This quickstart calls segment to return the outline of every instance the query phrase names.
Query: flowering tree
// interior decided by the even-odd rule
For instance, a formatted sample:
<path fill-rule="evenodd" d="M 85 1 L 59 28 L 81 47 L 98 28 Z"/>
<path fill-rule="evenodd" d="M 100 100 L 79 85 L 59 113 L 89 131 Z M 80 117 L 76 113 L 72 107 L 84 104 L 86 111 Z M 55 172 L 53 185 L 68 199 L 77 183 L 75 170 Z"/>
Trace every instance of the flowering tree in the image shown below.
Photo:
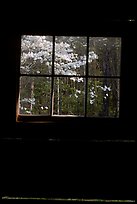
<path fill-rule="evenodd" d="M 111 83 L 106 84 L 100 80 L 94 79 L 89 78 L 88 82 L 87 82 L 85 78 L 86 72 L 86 65 L 88 62 L 89 70 L 89 74 L 100 76 L 103 72 L 99 66 L 99 69 L 96 67 L 103 62 L 100 61 L 99 55 L 96 54 L 96 50 L 101 56 L 101 51 L 99 51 L 98 47 L 93 45 L 89 47 L 88 60 L 87 59 L 87 42 L 86 37 L 71 37 L 63 36 L 55 38 L 54 51 L 54 57 L 53 54 L 53 36 L 22 36 L 21 47 L 21 62 L 20 69 L 21 75 L 20 84 L 20 113 L 31 114 L 51 114 L 50 109 L 52 109 L 52 114 L 63 115 L 84 115 L 85 107 L 85 93 L 86 83 L 88 83 L 88 90 L 87 97 L 88 104 L 87 108 L 89 116 L 98 114 L 102 112 L 103 103 L 102 98 L 106 99 L 110 97 L 112 88 Z M 97 37 L 93 42 L 92 37 L 90 44 L 94 44 Z M 101 42 L 99 40 L 103 41 L 103 38 L 99 38 L 97 43 Z M 54 58 L 54 65 L 53 63 Z"/>

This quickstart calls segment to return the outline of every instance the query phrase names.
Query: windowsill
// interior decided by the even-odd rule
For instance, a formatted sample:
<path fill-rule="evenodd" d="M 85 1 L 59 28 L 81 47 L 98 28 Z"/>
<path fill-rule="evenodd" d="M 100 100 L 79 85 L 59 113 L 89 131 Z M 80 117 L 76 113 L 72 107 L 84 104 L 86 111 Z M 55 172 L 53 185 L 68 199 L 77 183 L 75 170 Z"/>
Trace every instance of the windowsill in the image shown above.
<path fill-rule="evenodd" d="M 106 121 L 111 120 L 111 121 L 113 120 L 117 121 L 121 118 L 119 117 L 108 117 L 110 116 L 106 117 L 87 117 L 75 115 L 56 115 L 52 116 L 38 115 L 18 115 L 17 120 L 16 118 L 16 123 L 56 123 L 61 122 L 65 123 L 70 122 L 82 122 L 97 121 L 108 120 Z"/>
<path fill-rule="evenodd" d="M 52 201 L 50 202 L 57 201 L 72 202 L 92 202 L 92 203 L 96 202 L 94 203 L 98 202 L 96 203 L 104 202 L 111 203 L 109 202 L 114 203 L 135 203 L 135 200 L 114 200 L 110 199 L 112 200 L 104 199 L 99 199 L 83 198 L 55 198 L 39 197 L 16 197 L 4 196 L 3 195 L 2 200 L 37 200 Z"/>

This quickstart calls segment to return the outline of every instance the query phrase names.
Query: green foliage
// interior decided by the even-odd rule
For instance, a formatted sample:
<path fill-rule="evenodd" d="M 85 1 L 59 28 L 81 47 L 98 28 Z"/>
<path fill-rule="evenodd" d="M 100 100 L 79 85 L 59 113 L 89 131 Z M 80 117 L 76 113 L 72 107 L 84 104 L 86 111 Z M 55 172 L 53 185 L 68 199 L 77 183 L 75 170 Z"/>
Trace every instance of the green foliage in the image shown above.
<path fill-rule="evenodd" d="M 28 74 L 28 75 L 20 77 L 20 114 L 31 114 L 35 115 L 41 114 L 50 115 L 52 108 L 53 110 L 53 114 L 58 115 L 72 115 L 85 116 L 85 104 L 87 104 L 86 110 L 87 116 L 92 117 L 118 117 L 119 113 L 119 79 L 115 78 L 120 75 L 121 43 L 121 38 L 116 38 L 94 37 L 89 39 L 89 52 L 92 53 L 93 52 L 97 54 L 98 58 L 95 59 L 88 62 L 88 73 L 86 73 L 86 65 L 76 66 L 75 71 L 77 75 L 76 77 L 70 75 L 58 77 L 57 75 L 53 77 L 53 85 L 51 75 L 52 71 L 52 62 L 51 64 L 52 54 L 50 50 L 47 56 L 50 56 L 49 61 L 45 61 L 42 57 L 35 60 L 29 56 L 25 62 L 24 58 L 21 65 L 25 67 L 25 69 L 21 69 L 21 74 Z M 73 63 L 81 60 L 82 63 L 85 58 L 87 50 L 87 37 L 66 37 L 64 36 L 60 37 L 56 37 L 56 44 L 63 45 L 60 43 L 67 43 L 66 46 L 68 46 L 70 50 L 67 51 L 67 48 L 62 48 L 61 52 L 65 54 L 67 53 L 69 58 L 72 53 L 72 49 L 74 58 Z M 70 63 L 70 59 L 68 63 L 64 58 L 58 59 L 57 63 L 64 64 Z M 31 49 L 29 49 L 21 52 L 23 57 L 23 52 L 27 55 Z M 88 79 L 86 82 L 85 75 L 88 74 Z M 36 74 L 36 77 L 29 75 L 30 74 Z M 42 74 L 46 74 L 46 76 L 39 76 Z M 69 66 L 68 71 L 72 70 Z M 54 89 L 52 91 L 52 84 Z M 108 78 L 112 76 L 113 78 Z"/>

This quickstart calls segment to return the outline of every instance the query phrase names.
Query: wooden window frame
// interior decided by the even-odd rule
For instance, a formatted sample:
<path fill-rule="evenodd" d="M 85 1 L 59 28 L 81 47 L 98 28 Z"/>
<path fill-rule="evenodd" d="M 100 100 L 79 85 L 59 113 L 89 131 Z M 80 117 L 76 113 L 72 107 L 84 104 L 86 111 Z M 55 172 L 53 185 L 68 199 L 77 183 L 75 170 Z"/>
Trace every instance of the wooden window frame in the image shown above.
<path fill-rule="evenodd" d="M 69 121 L 77 122 L 82 121 L 86 122 L 89 121 L 100 121 L 104 120 L 109 121 L 116 121 L 113 123 L 116 123 L 123 120 L 126 114 L 125 111 L 125 101 L 127 97 L 126 94 L 125 90 L 127 86 L 126 82 L 127 78 L 127 73 L 129 61 L 128 63 L 126 57 L 126 53 L 124 50 L 128 42 L 130 35 L 134 33 L 130 32 L 129 28 L 131 27 L 134 22 L 128 20 L 128 21 L 125 22 L 121 21 L 108 22 L 103 23 L 104 25 L 104 30 L 102 30 L 102 26 L 99 30 L 95 25 L 95 27 L 94 31 L 86 30 L 84 32 L 79 31 L 65 32 L 59 31 L 61 32 L 52 31 L 48 32 L 44 30 L 34 31 L 35 30 L 29 31 L 24 31 L 19 34 L 17 39 L 18 43 L 17 49 L 16 49 L 18 53 L 16 56 L 16 122 L 18 123 L 22 122 L 27 123 L 53 123 L 62 122 L 66 121 L 66 124 Z M 96 117 L 98 118 L 90 117 L 84 117 L 70 116 L 72 117 L 62 115 L 56 116 L 52 115 L 54 116 L 34 115 L 36 116 L 30 115 L 21 115 L 18 113 L 19 107 L 18 109 L 19 91 L 19 85 L 20 69 L 21 37 L 23 35 L 37 35 L 64 36 L 77 36 L 98 37 L 117 37 L 121 38 L 121 70 L 120 77 L 118 76 L 120 80 L 120 95 L 119 102 L 120 100 L 119 111 L 119 116 L 118 118 L 114 118 L 108 117 L 109 118 L 101 117 Z M 114 76 L 108 78 L 118 78 Z M 122 30 L 121 26 L 122 24 L 124 29 Z M 65 77 L 65 75 L 61 75 L 61 77 Z M 92 76 L 92 78 L 96 78 L 96 76 Z M 104 77 L 98 77 L 101 78 L 105 78 L 107 77 L 102 76 Z M 85 77 L 89 78 L 90 77 L 86 75 Z M 87 53 L 88 55 L 88 51 L 87 49 Z M 51 68 L 54 69 L 54 67 Z M 124 32 L 126 31 L 127 33 Z M 54 59 L 54 54 L 53 57 Z"/>
<path fill-rule="evenodd" d="M 88 79 L 119 79 L 119 82 L 121 78 L 120 74 L 119 76 L 109 76 L 89 75 L 88 63 L 89 49 L 89 38 L 92 36 L 82 36 L 85 37 L 87 41 L 86 58 L 86 64 L 85 68 L 86 74 L 84 75 L 67 75 L 55 74 L 54 70 L 55 46 L 55 36 L 50 36 L 53 37 L 53 41 L 52 58 L 52 72 L 50 75 L 46 74 L 21 74 L 19 70 L 19 78 L 23 76 L 28 77 L 50 77 L 51 79 L 51 96 L 50 115 L 46 116 L 42 115 L 31 115 L 33 116 L 28 118 L 36 118 L 33 120 L 40 121 L 49 120 L 50 117 L 52 121 L 52 117 L 65 117 L 63 118 L 72 117 L 76 117 L 74 118 L 81 117 L 85 117 L 83 118 L 89 117 L 93 118 L 95 116 L 87 116 L 87 92 L 88 87 L 87 82 L 88 84 Z M 85 79 L 85 83 L 84 87 L 85 93 L 84 102 L 85 100 L 84 107 L 84 114 L 83 116 L 71 115 L 72 116 L 66 115 L 54 115 L 52 110 L 53 104 L 52 96 L 54 87 L 54 79 L 57 77 L 62 78 L 66 77 L 70 78 L 71 77 L 81 77 Z M 24 119 L 23 118 L 29 117 L 28 116 L 30 115 L 18 114 L 18 116 L 17 116 L 19 121 Z M 97 118 L 103 118 L 98 116 Z M 108 116 L 108 118 L 112 118 L 110 117 Z M 59 36 L 57 36 L 57 37 L 61 37 Z M 105 35 L 104 37 L 106 37 Z M 120 90 L 118 91 L 120 92 Z M 118 94 L 120 95 L 120 93 Z M 119 108 L 120 110 L 120 107 Z"/>

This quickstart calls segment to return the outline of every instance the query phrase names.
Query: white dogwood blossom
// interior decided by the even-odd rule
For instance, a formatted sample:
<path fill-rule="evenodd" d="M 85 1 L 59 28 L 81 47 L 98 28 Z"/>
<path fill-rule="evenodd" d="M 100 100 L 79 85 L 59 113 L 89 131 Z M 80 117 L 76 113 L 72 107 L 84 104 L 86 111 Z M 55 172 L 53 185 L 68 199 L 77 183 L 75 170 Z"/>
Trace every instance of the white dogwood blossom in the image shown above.
<path fill-rule="evenodd" d="M 46 72 L 46 74 L 50 74 L 52 69 L 53 46 L 53 38 L 50 36 L 27 36 L 27 35 L 22 37 L 21 50 L 21 63 L 20 70 L 21 68 L 21 73 L 30 74 L 30 73 L 39 74 Z M 86 54 L 78 56 L 78 54 L 74 52 L 74 48 L 71 48 L 70 44 L 66 42 L 55 42 L 55 55 L 54 70 L 55 74 L 60 75 L 78 75 L 79 72 L 81 72 L 77 70 L 80 69 L 84 66 L 86 66 Z M 88 61 L 89 63 L 98 58 L 97 54 L 95 54 L 93 50 L 92 52 L 89 52 Z M 40 69 L 40 65 L 42 65 L 43 71 Z"/>

